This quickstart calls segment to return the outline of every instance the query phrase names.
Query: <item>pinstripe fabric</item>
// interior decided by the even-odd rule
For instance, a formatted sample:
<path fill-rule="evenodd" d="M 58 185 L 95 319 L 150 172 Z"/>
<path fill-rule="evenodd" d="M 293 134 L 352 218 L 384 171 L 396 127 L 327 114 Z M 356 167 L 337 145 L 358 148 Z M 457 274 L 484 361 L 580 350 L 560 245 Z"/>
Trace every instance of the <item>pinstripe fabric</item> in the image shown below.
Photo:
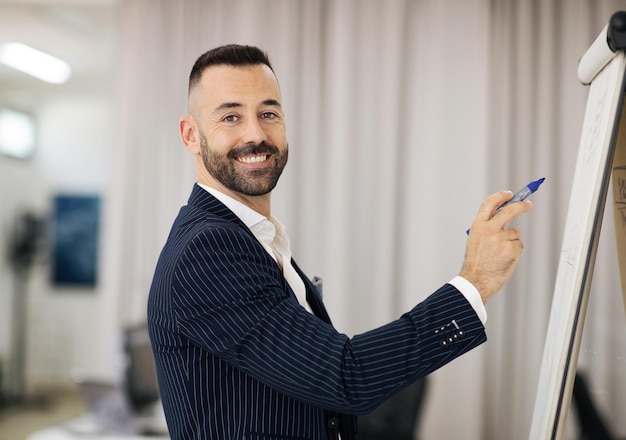
<path fill-rule="evenodd" d="M 238 218 L 214 197 L 195 184 L 188 204 L 181 209 L 158 261 L 148 301 L 148 320 L 164 408 L 171 437 L 175 439 L 241 439 L 276 440 L 299 439 L 319 440 L 336 438 L 339 429 L 343 440 L 355 439 L 356 415 L 369 412 L 385 399 L 413 381 L 433 371 L 486 340 L 483 326 L 468 302 L 453 286 L 446 284 L 423 302 L 391 323 L 350 339 L 333 328 L 316 289 L 295 264 L 307 287 L 307 296 L 315 315 L 306 312 L 298 303 L 275 262 Z"/>

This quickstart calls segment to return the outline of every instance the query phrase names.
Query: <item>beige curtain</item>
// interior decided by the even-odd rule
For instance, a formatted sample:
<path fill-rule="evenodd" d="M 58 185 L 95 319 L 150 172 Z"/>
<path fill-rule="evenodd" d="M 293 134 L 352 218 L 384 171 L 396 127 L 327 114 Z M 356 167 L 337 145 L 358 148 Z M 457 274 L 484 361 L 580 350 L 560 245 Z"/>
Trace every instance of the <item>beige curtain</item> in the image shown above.
<path fill-rule="evenodd" d="M 488 304 L 488 343 L 433 374 L 420 434 L 423 439 L 523 439 L 528 437 L 565 215 L 587 91 L 576 79 L 576 62 L 617 8 L 626 9 L 625 1 L 385 0 L 216 0 L 210 1 L 120 0 L 120 49 L 118 141 L 111 153 L 115 169 L 107 200 L 104 269 L 111 328 L 145 319 L 145 302 L 156 260 L 179 206 L 185 202 L 195 177 L 191 159 L 178 140 L 177 119 L 185 112 L 187 75 L 196 57 L 214 46 L 233 42 L 259 45 L 269 52 L 281 85 L 287 116 L 291 160 L 274 195 L 273 212 L 286 224 L 295 257 L 308 274 L 324 277 L 325 299 L 336 326 L 350 335 L 390 321 L 458 273 L 463 259 L 466 230 L 485 195 L 501 189 L 515 190 L 539 176 L 547 181 L 534 199 L 536 209 L 516 224 L 523 228 L 526 248 L 519 270 L 507 287 Z M 619 434 L 626 434 L 626 423 L 618 417 L 626 385 L 624 362 L 625 331 L 616 266 L 610 235 L 601 246 L 594 283 L 612 294 L 593 295 L 585 348 L 595 355 L 580 357 L 587 366 L 602 409 Z"/>

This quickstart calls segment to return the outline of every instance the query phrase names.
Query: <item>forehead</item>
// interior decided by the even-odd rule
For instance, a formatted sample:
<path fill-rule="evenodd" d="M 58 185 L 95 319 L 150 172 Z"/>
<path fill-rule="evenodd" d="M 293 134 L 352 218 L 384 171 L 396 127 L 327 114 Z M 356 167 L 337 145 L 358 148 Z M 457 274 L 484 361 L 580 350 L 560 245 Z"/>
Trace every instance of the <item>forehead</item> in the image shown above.
<path fill-rule="evenodd" d="M 236 103 L 252 105 L 271 99 L 281 102 L 280 91 L 275 75 L 268 66 L 260 64 L 249 66 L 238 66 L 220 65 L 208 67 L 202 74 L 200 84 L 196 91 L 201 101 L 214 108 L 224 103 Z"/>

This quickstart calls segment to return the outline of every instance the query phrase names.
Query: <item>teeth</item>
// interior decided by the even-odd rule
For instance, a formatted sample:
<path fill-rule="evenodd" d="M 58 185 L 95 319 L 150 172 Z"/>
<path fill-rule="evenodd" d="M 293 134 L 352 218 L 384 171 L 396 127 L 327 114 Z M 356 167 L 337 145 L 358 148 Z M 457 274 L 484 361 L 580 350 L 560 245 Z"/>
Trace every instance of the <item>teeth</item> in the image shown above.
<path fill-rule="evenodd" d="M 259 163 L 265 161 L 267 157 L 267 155 L 263 154 L 264 155 L 249 156 L 243 157 L 239 157 L 237 160 L 243 163 L 250 164 L 255 163 Z"/>

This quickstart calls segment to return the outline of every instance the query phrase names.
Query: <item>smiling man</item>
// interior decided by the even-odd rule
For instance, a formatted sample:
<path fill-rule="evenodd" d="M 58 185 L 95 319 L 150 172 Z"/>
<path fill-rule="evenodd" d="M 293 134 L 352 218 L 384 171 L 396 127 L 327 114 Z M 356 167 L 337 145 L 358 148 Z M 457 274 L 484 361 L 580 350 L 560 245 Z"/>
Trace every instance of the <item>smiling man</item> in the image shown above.
<path fill-rule="evenodd" d="M 238 68 L 225 64 L 219 64 L 191 76 L 189 94 L 189 115 L 181 118 L 179 126 L 182 139 L 188 150 L 196 156 L 196 165 L 199 183 L 206 184 L 243 203 L 262 204 L 262 214 L 269 216 L 270 210 L 269 204 L 270 192 L 275 186 L 287 162 L 288 150 L 284 117 L 278 84 L 271 68 L 267 64 L 245 65 Z"/>
<path fill-rule="evenodd" d="M 485 199 L 472 225 L 461 273 L 396 320 L 381 327 L 350 338 L 334 329 L 317 288 L 292 260 L 289 241 L 281 223 L 271 215 L 271 194 L 288 160 L 288 146 L 280 88 L 267 55 L 256 47 L 229 45 L 206 52 L 195 62 L 189 79 L 188 115 L 181 118 L 178 126 L 183 144 L 195 158 L 197 179 L 187 205 L 181 208 L 157 264 L 148 302 L 148 321 L 165 414 L 172 439 L 321 440 L 355 440 L 358 414 L 365 414 L 411 383 L 437 369 L 486 340 L 484 303 L 504 285 L 513 273 L 523 247 L 518 229 L 508 227 L 510 220 L 532 208 L 530 202 L 513 203 L 495 213 L 497 207 L 512 197 L 512 192 L 498 192 Z"/>

